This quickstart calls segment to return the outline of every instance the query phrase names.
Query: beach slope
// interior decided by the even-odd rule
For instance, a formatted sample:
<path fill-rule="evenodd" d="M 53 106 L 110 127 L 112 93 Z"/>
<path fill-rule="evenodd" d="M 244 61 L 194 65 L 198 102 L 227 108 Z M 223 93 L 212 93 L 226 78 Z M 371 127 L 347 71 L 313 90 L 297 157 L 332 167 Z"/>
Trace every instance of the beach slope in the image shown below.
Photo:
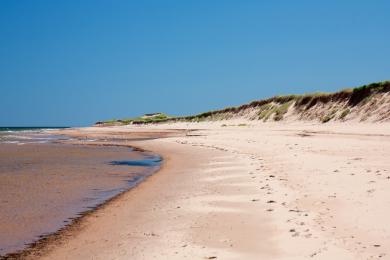
<path fill-rule="evenodd" d="M 85 217 L 79 227 L 37 253 L 44 259 L 287 259 L 386 259 L 390 253 L 390 230 L 388 226 L 390 195 L 390 136 L 388 124 L 278 124 L 228 121 L 222 126 L 220 122 L 208 123 L 181 123 L 130 127 L 92 128 L 75 130 L 72 134 L 102 136 L 120 132 L 122 136 L 151 131 L 161 132 L 176 129 L 186 129 L 188 134 L 135 142 L 121 141 L 161 154 L 165 160 L 161 170 L 134 189 L 122 195 L 104 207 Z M 37 258 L 37 254 L 32 254 L 29 258 Z"/>

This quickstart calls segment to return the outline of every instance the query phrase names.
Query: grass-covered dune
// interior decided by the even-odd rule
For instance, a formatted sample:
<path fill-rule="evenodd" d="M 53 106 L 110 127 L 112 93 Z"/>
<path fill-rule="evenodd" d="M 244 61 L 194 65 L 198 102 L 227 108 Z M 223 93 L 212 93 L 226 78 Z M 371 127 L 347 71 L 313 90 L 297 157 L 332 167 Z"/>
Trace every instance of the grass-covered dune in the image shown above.
<path fill-rule="evenodd" d="M 135 124 L 156 123 L 162 121 L 166 121 L 166 120 L 171 118 L 171 117 L 163 113 L 155 113 L 150 115 L 146 114 L 147 115 L 132 118 L 118 119 L 113 119 L 104 121 L 96 122 L 96 125 L 122 125 Z"/>
<path fill-rule="evenodd" d="M 251 120 L 260 120 L 264 122 L 270 121 L 295 120 L 319 121 L 325 123 L 331 121 L 344 121 L 348 120 L 363 121 L 386 121 L 390 120 L 390 81 L 384 81 L 354 88 L 344 89 L 340 91 L 332 93 L 314 93 L 298 95 L 293 95 L 277 96 L 262 100 L 257 100 L 240 106 L 205 112 L 200 114 L 187 116 L 175 117 L 170 117 L 166 115 L 153 118 L 140 118 L 98 122 L 105 125 L 108 124 L 138 124 L 167 122 L 186 121 L 196 122 L 203 121 L 211 121 L 233 119 L 241 118 Z"/>

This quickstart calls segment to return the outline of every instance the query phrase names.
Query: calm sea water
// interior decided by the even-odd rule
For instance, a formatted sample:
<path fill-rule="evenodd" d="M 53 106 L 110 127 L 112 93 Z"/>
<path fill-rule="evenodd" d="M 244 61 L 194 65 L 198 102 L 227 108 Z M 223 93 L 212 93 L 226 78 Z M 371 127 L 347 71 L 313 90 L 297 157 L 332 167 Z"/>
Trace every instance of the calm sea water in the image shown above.
<path fill-rule="evenodd" d="M 57 129 L 70 128 L 68 127 L 61 126 L 59 127 L 41 127 L 37 126 L 39 127 L 0 127 L 0 131 L 35 131 L 51 129 Z"/>
<path fill-rule="evenodd" d="M 65 138 L 64 136 L 58 135 L 54 135 L 50 134 L 50 130 L 54 130 L 68 128 L 70 127 L 66 127 L 60 126 L 62 127 L 0 127 L 0 143 L 13 143 L 17 144 L 32 143 L 46 143 L 58 139 Z"/>

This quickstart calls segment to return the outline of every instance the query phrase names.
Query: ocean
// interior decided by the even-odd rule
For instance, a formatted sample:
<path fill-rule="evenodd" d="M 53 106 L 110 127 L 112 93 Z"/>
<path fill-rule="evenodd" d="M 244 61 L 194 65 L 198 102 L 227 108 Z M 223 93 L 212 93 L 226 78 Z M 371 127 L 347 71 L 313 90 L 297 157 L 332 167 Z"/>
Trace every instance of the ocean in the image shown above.
<path fill-rule="evenodd" d="M 45 143 L 50 142 L 57 139 L 65 138 L 64 136 L 58 135 L 51 135 L 50 132 L 52 130 L 64 129 L 70 127 L 0 127 L 0 143 L 12 143 L 16 144 L 33 143 Z"/>

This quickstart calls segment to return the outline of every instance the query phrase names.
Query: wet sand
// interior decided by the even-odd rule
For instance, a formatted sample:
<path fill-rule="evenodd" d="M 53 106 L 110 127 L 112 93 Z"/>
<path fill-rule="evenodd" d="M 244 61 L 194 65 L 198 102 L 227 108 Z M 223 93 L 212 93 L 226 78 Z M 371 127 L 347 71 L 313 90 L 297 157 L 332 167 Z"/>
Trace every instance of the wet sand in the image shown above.
<path fill-rule="evenodd" d="M 22 145 L 8 144 L 0 144 L 0 255 L 4 255 L 24 248 L 26 244 L 36 241 L 38 238 L 56 231 L 72 221 L 72 219 L 78 217 L 80 213 L 95 207 L 103 202 L 136 184 L 156 170 L 158 165 L 151 167 L 122 165 L 118 162 L 125 162 L 129 160 L 142 162 L 150 157 L 155 157 L 150 153 L 135 151 L 128 147 L 115 147 L 109 146 L 101 147 L 94 145 L 46 144 L 31 144 Z"/>

